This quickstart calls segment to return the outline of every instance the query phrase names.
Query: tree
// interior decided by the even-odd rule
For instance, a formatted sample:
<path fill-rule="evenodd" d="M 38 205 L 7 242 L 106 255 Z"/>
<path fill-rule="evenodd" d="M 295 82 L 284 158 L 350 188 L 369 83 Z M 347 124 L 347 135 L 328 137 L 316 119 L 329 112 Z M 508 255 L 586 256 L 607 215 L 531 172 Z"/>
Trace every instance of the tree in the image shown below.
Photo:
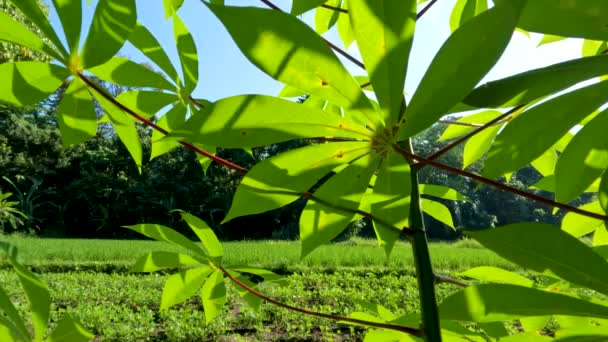
<path fill-rule="evenodd" d="M 56 6 L 69 44 L 63 45 L 48 22 L 39 19 L 32 1 L 13 2 L 41 29 L 48 41 L 42 41 L 23 28 L 0 38 L 47 53 L 57 64 L 7 63 L 3 67 L 6 86 L 19 91 L 0 94 L 2 102 L 25 106 L 48 96 L 67 80 L 69 84 L 57 108 L 58 120 L 64 148 L 75 146 L 95 137 L 97 126 L 94 100 L 98 101 L 141 173 L 144 148 L 133 118 L 153 129 L 151 153 L 155 158 L 181 145 L 236 173 L 244 173 L 224 221 L 269 211 L 305 199 L 299 221 L 303 256 L 339 235 L 350 223 L 363 217 L 372 221 L 377 237 L 388 254 L 396 240 L 403 235 L 412 243 L 422 311 L 392 320 L 385 315 L 365 320 L 314 312 L 280 303 L 256 291 L 245 275 L 254 274 L 271 281 L 275 275 L 256 269 L 231 268 L 221 263 L 222 248 L 212 229 L 204 221 L 184 212 L 179 214 L 201 240 L 203 249 L 172 229 L 154 223 L 128 226 L 133 231 L 183 247 L 191 255 L 151 254 L 139 260 L 134 269 L 149 271 L 168 266 L 187 268 L 168 279 L 161 309 L 175 304 L 202 288 L 202 301 L 208 320 L 214 318 L 226 299 L 224 279 L 235 282 L 247 295 L 308 314 L 371 327 L 368 336 L 374 340 L 447 340 L 455 336 L 477 339 L 504 337 L 504 327 L 496 322 L 550 315 L 591 317 L 604 326 L 608 304 L 558 293 L 571 285 L 608 294 L 608 261 L 568 232 L 593 232 L 596 247 L 608 244 L 605 225 L 566 230 L 545 223 L 521 222 L 467 234 L 498 254 L 539 274 L 547 271 L 558 286 L 543 287 L 504 270 L 487 268 L 468 271 L 467 276 L 492 283 L 472 286 L 433 272 L 422 212 L 445 221 L 450 214 L 440 201 L 464 199 L 455 189 L 420 183 L 423 168 L 433 167 L 572 214 L 568 224 L 583 225 L 581 218 L 607 221 L 608 183 L 605 130 L 608 113 L 599 109 L 607 102 L 605 80 L 562 93 L 564 89 L 605 74 L 606 56 L 602 52 L 608 36 L 602 16 L 608 8 L 604 1 L 566 6 L 543 0 L 496 1 L 492 7 L 476 1 L 458 0 L 452 20 L 454 31 L 438 52 L 409 102 L 402 94 L 416 24 L 436 1 L 418 10 L 416 0 L 349 0 L 347 10 L 339 2 L 294 1 L 291 13 L 284 13 L 269 1 L 261 1 L 271 9 L 225 6 L 222 1 L 203 2 L 203 6 L 215 14 L 245 56 L 262 71 L 291 87 L 292 93 L 311 95 L 302 105 L 277 97 L 257 95 L 234 96 L 210 103 L 190 95 L 198 81 L 198 61 L 192 37 L 176 12 L 182 2 L 165 2 L 167 16 L 173 20 L 179 58 L 183 72 L 181 76 L 148 30 L 137 23 L 135 1 L 101 0 L 97 6 L 91 29 L 80 50 L 80 1 L 69 2 L 69 6 Z M 516 29 L 587 39 L 585 51 L 595 55 L 523 73 L 476 87 L 480 81 L 498 61 Z M 484 110 L 462 121 L 447 124 L 466 128 L 452 134 L 453 141 L 425 156 L 413 144 L 414 137 L 450 114 L 471 110 Z M 245 149 L 307 138 L 318 142 L 265 159 L 249 168 L 226 159 L 221 149 Z M 346 46 L 356 40 L 364 64 L 324 39 L 295 16 L 313 9 L 330 12 L 319 31 L 339 24 Z M 525 190 L 516 173 L 531 164 L 543 177 L 542 190 L 555 193 L 555 200 Z M 127 40 L 140 50 L 165 73 L 161 76 L 144 66 L 115 55 Z M 435 284 L 445 282 L 466 287 L 438 305 L 435 296 Z M 338 60 L 332 48 L 366 70 L 368 77 L 355 79 Z M 138 88 L 113 97 L 94 77 L 113 83 Z M 567 203 L 590 191 L 598 199 L 580 208 Z M 463 142 L 463 168 L 448 153 Z M 514 340 L 538 337 L 530 324 Z M 457 321 L 479 322 L 482 332 L 465 329 Z M 485 155 L 482 176 L 468 168 Z M 575 340 L 585 333 L 566 329 L 561 332 Z M 148 119 L 170 104 L 170 110 L 156 121 Z M 365 93 L 371 85 L 377 102 Z M 570 130 L 581 125 L 580 132 L 571 135 Z M 5 16 L 5 23 L 16 26 L 13 20 Z M 509 183 L 494 180 L 505 175 Z"/>

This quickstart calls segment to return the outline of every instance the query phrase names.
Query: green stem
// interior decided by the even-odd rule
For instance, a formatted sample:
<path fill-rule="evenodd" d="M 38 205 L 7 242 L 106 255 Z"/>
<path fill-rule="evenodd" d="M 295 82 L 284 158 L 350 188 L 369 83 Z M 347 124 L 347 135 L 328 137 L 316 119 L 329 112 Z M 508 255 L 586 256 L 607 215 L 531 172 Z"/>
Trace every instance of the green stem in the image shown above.
<path fill-rule="evenodd" d="M 416 165 L 411 167 L 411 178 L 412 188 L 410 210 L 410 227 L 416 231 L 411 236 L 411 241 L 413 252 L 419 291 L 422 323 L 422 329 L 424 333 L 424 340 L 427 341 L 437 342 L 441 341 L 441 335 L 438 308 L 435 291 L 435 275 L 433 271 L 431 261 L 423 219 L 420 198 L 418 176 L 419 169 Z"/>

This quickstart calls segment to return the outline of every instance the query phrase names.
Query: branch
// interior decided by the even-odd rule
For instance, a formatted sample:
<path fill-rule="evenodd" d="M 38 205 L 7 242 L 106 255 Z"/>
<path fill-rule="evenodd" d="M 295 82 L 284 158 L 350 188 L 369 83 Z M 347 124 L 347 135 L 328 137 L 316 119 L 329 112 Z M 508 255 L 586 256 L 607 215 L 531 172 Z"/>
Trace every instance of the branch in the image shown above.
<path fill-rule="evenodd" d="M 448 276 L 435 273 L 435 283 L 437 284 L 446 283 L 451 284 L 462 287 L 467 287 L 470 285 L 465 282 L 459 280 Z"/>
<path fill-rule="evenodd" d="M 506 112 L 485 124 L 470 132 L 449 144 L 440 149 L 428 157 L 426 158 L 430 160 L 435 160 L 452 149 L 468 139 L 484 130 L 489 127 L 500 123 L 506 120 L 507 117 L 518 111 L 527 105 L 519 105 Z"/>
<path fill-rule="evenodd" d="M 438 0 L 431 0 L 428 5 L 424 8 L 418 13 L 416 18 L 417 20 L 421 18 L 437 1 Z"/>
<path fill-rule="evenodd" d="M 166 136 L 169 135 L 168 131 L 130 109 L 118 101 L 95 82 L 85 76 L 82 72 L 78 72 L 78 76 L 82 80 L 91 88 L 96 92 L 118 108 L 132 116 L 142 123 Z M 197 153 L 205 156 L 220 164 L 237 171 L 241 173 L 247 173 L 246 169 L 229 161 L 219 157 L 191 143 L 184 141 L 178 141 L 182 146 Z"/>
<path fill-rule="evenodd" d="M 471 179 L 493 187 L 543 204 L 579 214 L 585 216 L 605 221 L 608 220 L 608 216 L 592 212 L 566 204 L 554 201 L 510 186 L 484 177 L 474 173 L 469 172 L 440 163 L 433 160 L 416 155 L 407 151 L 397 144 L 393 144 L 393 149 L 406 158 L 410 158 L 416 160 L 423 165 L 429 165 L 439 169 Z"/>
<path fill-rule="evenodd" d="M 286 304 L 269 297 L 257 291 L 233 276 L 225 269 L 221 266 L 218 266 L 225 276 L 242 288 L 255 296 L 265 301 L 286 309 L 313 316 L 329 319 L 340 322 L 347 322 L 372 327 L 386 329 L 402 332 L 415 336 L 423 336 L 423 330 L 394 324 L 368 321 L 347 317 L 322 313 L 308 310 Z"/>
<path fill-rule="evenodd" d="M 341 13 L 348 14 L 348 10 L 341 8 L 328 5 L 324 4 L 322 4 L 321 7 L 331 10 Z"/>

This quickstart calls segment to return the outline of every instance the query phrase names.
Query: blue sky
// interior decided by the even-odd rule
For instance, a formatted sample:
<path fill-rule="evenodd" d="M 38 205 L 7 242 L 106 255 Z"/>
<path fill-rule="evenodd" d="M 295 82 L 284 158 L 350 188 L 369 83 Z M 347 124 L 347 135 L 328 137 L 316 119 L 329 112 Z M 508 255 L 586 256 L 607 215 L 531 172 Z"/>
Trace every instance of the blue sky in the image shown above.
<path fill-rule="evenodd" d="M 198 48 L 200 81 L 195 93 L 196 97 L 213 101 L 221 98 L 239 94 L 265 94 L 276 95 L 283 85 L 261 72 L 242 55 L 222 25 L 199 0 L 186 0 L 179 14 L 193 34 Z M 483 81 L 501 78 L 520 72 L 579 57 L 581 48 L 581 41 L 573 39 L 536 48 L 541 36 L 534 34 L 529 38 L 517 32 L 500 62 Z M 417 85 L 436 52 L 449 35 L 449 18 L 451 10 L 456 0 L 440 0 L 417 24 L 415 39 L 410 61 L 405 89 L 409 96 L 414 93 Z M 173 38 L 172 23 L 165 20 L 162 0 L 137 0 L 138 18 L 159 40 L 176 65 L 179 66 Z M 126 45 L 120 53 L 138 62 L 144 62 L 145 58 L 135 49 Z M 264 6 L 259 0 L 227 0 L 226 4 L 242 6 Z M 83 19 L 86 28 L 90 21 L 97 1 L 92 1 L 92 5 L 86 8 Z M 354 75 L 363 75 L 364 71 L 347 61 L 343 62 Z M 277 5 L 288 11 L 292 0 L 273 0 Z M 324 36 L 342 47 L 336 32 L 330 32 Z M 300 17 L 307 23 L 312 23 L 313 11 Z M 52 10 L 51 21 L 57 28 L 58 20 L 56 14 Z M 348 51 L 358 57 L 355 44 Z"/>

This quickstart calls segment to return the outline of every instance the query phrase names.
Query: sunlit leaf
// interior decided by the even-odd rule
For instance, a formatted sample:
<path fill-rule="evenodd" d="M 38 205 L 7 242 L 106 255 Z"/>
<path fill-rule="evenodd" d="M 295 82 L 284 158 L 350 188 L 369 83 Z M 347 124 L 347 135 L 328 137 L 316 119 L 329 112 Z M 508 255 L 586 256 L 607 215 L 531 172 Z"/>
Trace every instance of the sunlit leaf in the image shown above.
<path fill-rule="evenodd" d="M 468 167 L 482 158 L 491 147 L 494 140 L 499 131 L 503 128 L 504 124 L 499 125 L 494 125 L 485 129 L 468 139 L 464 146 L 463 155 L 463 169 Z"/>
<path fill-rule="evenodd" d="M 157 125 L 162 128 L 171 133 L 176 129 L 183 126 L 186 120 L 187 113 L 187 109 L 182 103 L 177 103 L 158 120 Z M 165 135 L 155 129 L 152 133 L 152 149 L 150 158 L 153 159 L 166 153 L 179 146 L 179 143 L 174 140 L 162 139 Z"/>
<path fill-rule="evenodd" d="M 178 74 L 176 70 L 168 56 L 161 46 L 157 39 L 152 34 L 144 25 L 138 23 L 129 36 L 129 41 L 147 57 L 159 67 L 175 82 L 179 79 Z"/>
<path fill-rule="evenodd" d="M 50 40 L 63 56 L 68 56 L 68 54 L 55 31 L 52 27 L 49 20 L 42 9 L 41 9 L 37 0 L 8 0 L 17 8 L 35 25 L 43 32 L 46 37 Z"/>
<path fill-rule="evenodd" d="M 509 336 L 509 332 L 506 329 L 503 323 L 504 322 L 488 322 L 486 323 L 479 323 L 480 328 L 484 331 L 485 334 L 492 338 L 499 340 L 502 338 Z"/>
<path fill-rule="evenodd" d="M 329 0 L 293 0 L 292 4 L 291 13 L 293 15 L 300 15 L 321 5 L 328 1 Z"/>
<path fill-rule="evenodd" d="M 475 16 L 480 14 L 488 9 L 487 0 L 458 0 L 455 5 L 451 13 L 450 20 L 450 28 L 452 32 L 453 32 L 467 21 Z"/>
<path fill-rule="evenodd" d="M 437 220 L 442 223 L 455 230 L 455 228 L 452 217 L 451 213 L 448 207 L 443 204 L 426 198 L 422 198 L 421 200 L 423 212 Z"/>
<path fill-rule="evenodd" d="M 556 201 L 567 203 L 578 197 L 583 192 L 597 179 L 601 176 L 608 167 L 608 138 L 605 133 L 608 126 L 608 111 L 604 111 L 586 125 L 578 132 L 562 153 L 558 161 L 555 169 L 556 181 Z"/>
<path fill-rule="evenodd" d="M 362 91 L 357 83 L 324 41 L 307 25 L 291 15 L 278 11 L 253 7 L 208 6 L 222 22 L 244 55 L 255 65 L 270 76 L 282 82 L 293 86 L 310 94 L 320 96 L 341 107 L 356 108 L 365 111 L 372 123 L 377 123 L 378 119 L 369 101 Z"/>
<path fill-rule="evenodd" d="M 149 252 L 145 255 L 139 258 L 131 267 L 129 271 L 132 272 L 153 272 L 164 269 L 173 268 L 177 268 L 189 266 L 201 266 L 201 261 L 189 255 L 162 251 L 152 251 L 154 252 Z"/>
<path fill-rule="evenodd" d="M 127 228 L 146 236 L 159 241 L 164 241 L 189 250 L 195 253 L 195 254 L 205 256 L 205 254 L 203 250 L 189 239 L 176 231 L 170 228 L 161 225 L 153 224 L 137 224 L 139 225 L 125 226 L 123 228 Z"/>
<path fill-rule="evenodd" d="M 66 341 L 75 342 L 85 342 L 89 341 L 95 337 L 95 335 L 86 330 L 86 328 L 69 314 L 65 313 L 59 321 L 57 325 L 53 331 L 50 335 L 46 340 L 48 342 L 62 342 Z"/>
<path fill-rule="evenodd" d="M 349 14 L 354 34 L 365 65 L 372 83 L 374 91 L 383 110 L 384 120 L 388 126 L 396 122 L 402 109 L 403 95 L 403 90 L 410 51 L 412 45 L 416 20 L 416 0 L 349 0 Z"/>
<path fill-rule="evenodd" d="M 179 17 L 180 16 L 174 16 L 173 20 L 174 24 L 174 34 L 182 69 L 184 80 L 184 91 L 189 94 L 194 90 L 198 82 L 198 57 L 196 45 L 188 29 Z"/>
<path fill-rule="evenodd" d="M 601 255 L 606 259 L 608 259 L 608 227 L 605 225 L 597 228 L 594 233 L 593 240 L 593 246 L 595 246 L 594 250 L 599 254 Z M 604 247 L 603 249 L 604 253 L 600 252 L 597 248 L 599 247 Z"/>
<path fill-rule="evenodd" d="M 213 162 L 214 161 L 206 156 L 197 153 L 196 157 L 203 170 L 203 173 L 206 173 L 208 169 Z M 212 154 L 216 154 L 217 150 L 217 148 L 213 146 L 204 145 L 198 146 L 198 147 L 202 148 Z"/>
<path fill-rule="evenodd" d="M 12 321 L 11 321 L 6 317 L 0 314 L 0 335 L 8 342 L 17 342 L 30 341 L 31 339 L 30 335 L 25 335 L 21 334 L 19 330 Z"/>
<path fill-rule="evenodd" d="M 608 45 L 605 41 L 601 41 L 585 39 L 583 43 L 582 50 L 582 56 L 585 57 L 599 55 L 603 53 L 608 50 Z"/>
<path fill-rule="evenodd" d="M 262 299 L 254 295 L 250 292 L 240 286 L 236 285 L 234 288 L 253 310 L 257 311 L 261 305 Z M 255 288 L 256 285 L 247 278 L 247 277 L 236 272 L 228 271 L 231 275 L 251 288 Z"/>
<path fill-rule="evenodd" d="M 442 134 L 438 141 L 442 141 L 451 139 L 459 137 L 468 133 L 476 129 L 476 126 L 482 125 L 498 117 L 501 113 L 497 111 L 493 110 L 488 110 L 461 117 L 456 120 L 458 122 L 474 124 L 473 126 L 452 124 L 449 125 Z"/>
<path fill-rule="evenodd" d="M 490 178 L 495 178 L 502 174 L 518 170 L 531 162 L 552 146 L 576 124 L 604 103 L 608 89 L 608 82 L 602 82 L 576 90 L 538 105 L 526 111 L 512 120 L 496 138 L 493 145 L 489 151 L 485 162 L 484 175 Z M 551 120 L 551 126 L 546 126 L 547 120 Z"/>
<path fill-rule="evenodd" d="M 463 276 L 487 282 L 507 284 L 530 287 L 533 285 L 533 281 L 523 276 L 497 267 L 485 266 L 480 266 L 458 273 L 459 276 Z"/>
<path fill-rule="evenodd" d="M 145 88 L 154 88 L 175 91 L 176 87 L 168 81 L 161 75 L 142 64 L 133 62 L 126 58 L 122 57 L 112 57 L 109 61 L 96 67 L 92 68 L 88 70 L 96 76 L 103 80 L 116 84 L 128 87 Z"/>
<path fill-rule="evenodd" d="M 72 53 L 77 53 L 79 47 L 79 43 L 81 31 L 82 19 L 82 0 L 52 0 L 62 25 L 63 31 L 66 37 L 70 49 Z"/>
<path fill-rule="evenodd" d="M 603 293 L 608 293 L 608 262 L 576 238 L 554 226 L 543 223 L 517 223 L 483 231 L 467 232 L 471 236 L 490 249 L 506 259 L 526 268 L 539 272 L 545 272 L 559 277 L 570 282 L 585 286 Z"/>
<path fill-rule="evenodd" d="M 355 39 L 354 33 L 352 30 L 350 15 L 344 13 L 340 13 L 338 18 L 337 25 L 337 29 L 341 40 L 346 48 L 347 48 L 352 44 Z M 342 4 L 341 8 L 348 11 L 348 4 L 349 0 L 344 0 Z"/>
<path fill-rule="evenodd" d="M 545 34 L 542 38 L 537 47 L 539 47 L 543 45 L 549 44 L 561 41 L 567 38 L 559 36 Z"/>
<path fill-rule="evenodd" d="M 136 24 L 136 7 L 135 0 L 100 0 L 97 5 L 88 35 L 81 51 L 81 62 L 82 68 L 90 68 L 104 63 L 114 57 L 124 44 Z"/>
<path fill-rule="evenodd" d="M 539 157 L 530 163 L 540 174 L 546 177 L 547 176 L 554 174 L 555 168 L 558 158 L 557 154 L 555 149 L 551 148 L 546 151 Z"/>
<path fill-rule="evenodd" d="M 22 318 L 16 308 L 2 288 L 0 288 L 0 310 L 10 321 L 15 330 L 16 334 L 22 337 L 29 337 L 29 333 Z"/>
<path fill-rule="evenodd" d="M 69 72 L 63 67 L 45 63 L 32 61 L 22 61 L 20 62 L 8 63 L 0 64 L 0 72 L 4 81 L 0 83 L 0 102 L 6 104 L 18 106 L 33 105 L 50 96 L 62 83 L 69 76 Z"/>
<path fill-rule="evenodd" d="M 280 97 L 297 97 L 306 95 L 306 92 L 300 90 L 292 86 L 288 85 L 287 85 L 282 88 L 282 89 L 278 95 Z"/>
<path fill-rule="evenodd" d="M 34 328 L 35 341 L 42 341 L 42 340 L 46 333 L 50 312 L 51 299 L 47 286 L 25 267 L 15 261 L 11 257 L 9 260 L 13 267 L 24 290 L 30 306 L 31 314 L 31 321 Z"/>
<path fill-rule="evenodd" d="M 183 127 L 172 132 L 172 137 L 184 139 L 191 142 L 230 148 L 256 147 L 284 141 L 307 137 L 320 137 L 333 136 L 363 138 L 369 137 L 370 132 L 363 127 L 347 119 L 323 111 L 313 110 L 308 107 L 285 100 L 268 96 L 258 95 L 245 95 L 226 98 L 215 103 L 203 112 L 194 114 Z"/>
<path fill-rule="evenodd" d="M 442 319 L 481 322 L 507 321 L 523 317 L 542 316 L 558 314 L 577 316 L 602 317 L 608 317 L 608 307 L 566 295 L 544 291 L 532 288 L 506 284 L 484 284 L 482 285 L 470 286 L 446 298 L 439 306 L 440 315 Z"/>
<path fill-rule="evenodd" d="M 318 34 L 322 34 L 326 32 L 330 29 L 335 25 L 337 21 L 340 13 L 334 10 L 322 7 L 317 7 L 315 14 L 315 29 Z M 326 5 L 338 8 L 340 7 L 341 0 L 327 0 Z"/>
<path fill-rule="evenodd" d="M 537 316 L 535 317 L 528 317 L 522 318 L 521 317 L 520 322 L 522 326 L 526 332 L 532 332 L 536 333 L 545 327 L 551 316 Z"/>
<path fill-rule="evenodd" d="M 495 81 L 489 82 L 477 88 L 466 97 L 463 102 L 476 107 L 510 107 L 529 103 L 535 100 L 567 88 L 585 80 L 608 74 L 608 55 L 598 56 L 576 59 L 529 71 Z"/>
<path fill-rule="evenodd" d="M 152 117 L 165 107 L 179 100 L 175 94 L 165 93 L 156 91 L 134 90 L 121 92 L 116 98 L 117 101 L 139 114 L 146 118 Z M 139 122 L 137 119 L 133 118 L 134 122 Z M 124 115 L 128 115 L 125 112 Z"/>
<path fill-rule="evenodd" d="M 236 217 L 260 213 L 281 207 L 298 199 L 301 193 L 306 192 L 324 176 L 339 165 L 348 163 L 354 159 L 369 152 L 371 147 L 369 143 L 351 142 L 332 143 L 309 146 L 285 152 L 267 159 L 255 165 L 245 176 L 238 187 L 233 199 L 231 208 L 223 222 L 226 222 Z"/>
<path fill-rule="evenodd" d="M 192 268 L 180 271 L 180 272 L 169 277 L 166 281 L 163 290 L 161 299 L 160 310 L 164 310 L 174 305 L 179 304 L 185 301 L 196 294 L 205 280 L 213 271 L 210 267 L 206 266 L 204 267 Z"/>
<path fill-rule="evenodd" d="M 163 5 L 165 14 L 165 18 L 168 19 L 174 16 L 179 8 L 183 5 L 184 1 L 185 0 L 163 0 Z"/>
<path fill-rule="evenodd" d="M 86 85 L 78 78 L 74 78 L 62 98 L 56 110 L 58 119 L 58 123 L 61 133 L 64 149 L 79 144 L 95 136 L 97 129 L 97 121 L 95 107 Z"/>
<path fill-rule="evenodd" d="M 406 111 L 399 140 L 403 140 L 410 137 L 428 127 L 463 99 L 494 65 L 502 54 L 510 40 L 521 10 L 526 1 L 518 0 L 499 3 L 491 9 L 471 19 L 452 34 L 437 53 L 414 94 Z"/>
<path fill-rule="evenodd" d="M 32 32 L 23 24 L 18 22 L 6 13 L 0 10 L 0 40 L 3 41 L 8 42 L 26 47 L 36 51 L 42 52 L 60 61 L 64 59 L 60 54 L 47 44 L 38 36 Z"/>
<path fill-rule="evenodd" d="M 221 314 L 226 301 L 226 289 L 223 274 L 220 270 L 215 270 L 204 283 L 201 294 L 206 322 L 208 323 Z"/>
<path fill-rule="evenodd" d="M 598 228 L 604 226 L 604 222 L 600 220 L 586 216 L 573 212 L 568 212 L 564 217 L 561 224 L 561 229 L 575 237 L 581 237 L 594 231 Z M 582 206 L 579 208 L 592 212 L 601 213 L 602 211 L 599 201 L 593 201 Z"/>
<path fill-rule="evenodd" d="M 456 190 L 451 188 L 447 186 L 432 184 L 420 184 L 419 187 L 420 194 L 423 195 L 435 197 L 448 200 L 457 201 L 470 201 L 467 197 Z"/>
<path fill-rule="evenodd" d="M 188 213 L 180 211 L 180 214 L 184 220 L 195 233 L 202 243 L 204 247 L 207 251 L 210 257 L 215 258 L 220 260 L 223 255 L 223 248 L 216 235 L 210 227 L 204 221 L 197 217 Z"/>
<path fill-rule="evenodd" d="M 603 14 L 608 11 L 608 3 L 602 0 L 587 0 L 584 6 L 580 6 L 577 0 L 561 0 L 558 4 L 553 0 L 536 0 L 532 1 L 528 1 L 526 6 L 522 12 L 518 26 L 528 31 L 568 37 L 585 38 L 599 40 L 608 40 L 608 28 Z"/>
<path fill-rule="evenodd" d="M 327 206 L 316 200 L 309 199 L 300 217 L 300 239 L 302 244 L 301 253 L 302 258 L 321 245 L 330 241 L 346 228 L 348 224 L 355 219 L 355 210 L 359 209 L 359 204 L 372 176 L 378 165 L 378 161 L 369 154 L 355 161 L 337 174 L 333 176 L 314 192 L 314 197 L 322 201 L 348 210 L 342 210 Z"/>
<path fill-rule="evenodd" d="M 604 212 L 608 214 L 608 171 L 605 171 L 602 177 L 598 194 L 599 200 Z"/>

